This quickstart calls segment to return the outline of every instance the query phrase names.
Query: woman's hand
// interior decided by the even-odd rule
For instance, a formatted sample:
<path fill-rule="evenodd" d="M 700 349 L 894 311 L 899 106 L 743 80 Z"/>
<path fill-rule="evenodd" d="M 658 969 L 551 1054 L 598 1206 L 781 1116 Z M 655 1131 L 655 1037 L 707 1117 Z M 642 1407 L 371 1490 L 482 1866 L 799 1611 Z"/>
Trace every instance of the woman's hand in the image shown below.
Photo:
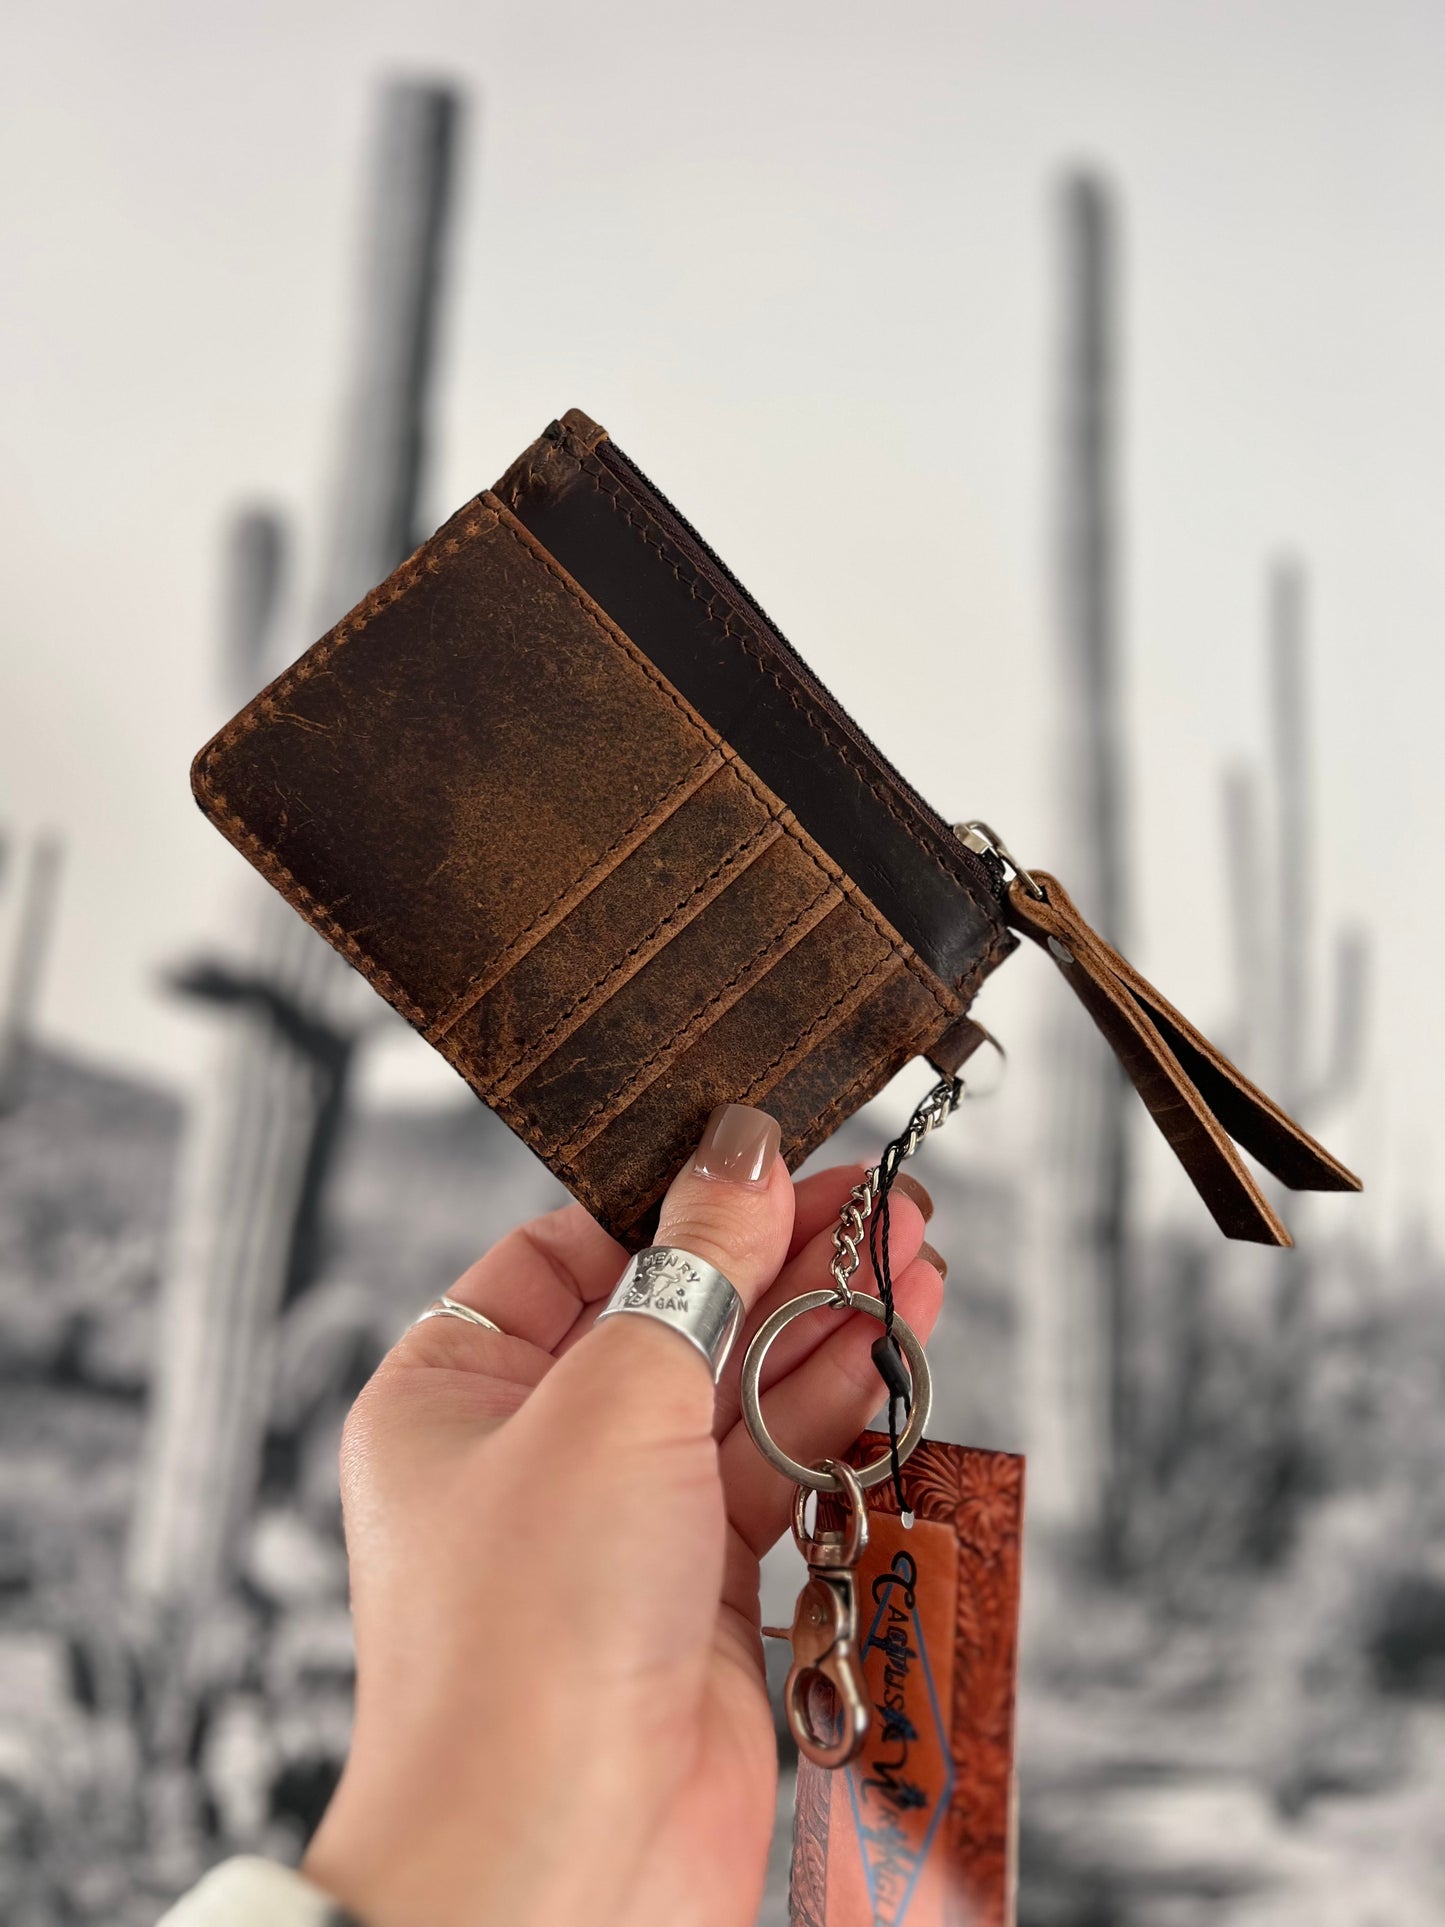
<path fill-rule="evenodd" d="M 357 1714 L 352 1755 L 303 1869 L 370 1927 L 752 1927 L 760 1900 L 775 1803 L 776 1757 L 758 1624 L 759 1558 L 787 1526 L 794 1489 L 762 1459 L 739 1418 L 738 1370 L 750 1331 L 782 1301 L 827 1283 L 835 1215 L 860 1172 L 850 1167 L 792 1184 L 776 1153 L 778 1127 L 763 1113 L 732 1105 L 714 1115 L 697 1156 L 668 1192 L 657 1237 L 718 1265 L 735 1284 L 751 1314 L 715 1395 L 704 1360 L 681 1336 L 639 1316 L 595 1321 L 627 1255 L 575 1204 L 514 1231 L 466 1273 L 451 1294 L 496 1322 L 506 1336 L 444 1316 L 410 1328 L 360 1395 L 345 1431 L 342 1474 L 358 1663 Z M 787 1327 L 766 1358 L 764 1411 L 776 1437 L 805 1462 L 843 1450 L 881 1403 L 869 1320 L 824 1309 Z M 892 1258 L 899 1313 L 926 1336 L 941 1304 L 941 1273 L 921 1250 L 925 1193 L 910 1182 L 893 1193 Z"/>

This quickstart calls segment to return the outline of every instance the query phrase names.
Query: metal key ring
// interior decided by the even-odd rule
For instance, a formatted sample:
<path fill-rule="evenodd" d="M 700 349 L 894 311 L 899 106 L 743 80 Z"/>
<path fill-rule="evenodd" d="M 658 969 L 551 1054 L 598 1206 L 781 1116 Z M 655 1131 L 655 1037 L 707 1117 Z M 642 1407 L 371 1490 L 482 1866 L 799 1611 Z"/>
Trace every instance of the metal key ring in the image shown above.
<path fill-rule="evenodd" d="M 797 1484 L 822 1492 L 839 1492 L 841 1483 L 832 1473 L 819 1471 L 792 1458 L 777 1445 L 766 1428 L 761 1409 L 760 1378 L 763 1359 L 777 1336 L 793 1319 L 824 1306 L 838 1307 L 837 1295 L 833 1289 L 819 1289 L 788 1301 L 767 1319 L 751 1341 L 742 1367 L 741 1400 L 743 1414 L 753 1441 L 769 1462 Z M 912 1387 L 909 1416 L 898 1446 L 899 1463 L 906 1460 L 921 1440 L 929 1418 L 931 1403 L 931 1376 L 924 1348 L 909 1325 L 895 1314 L 893 1329 L 909 1371 Z M 885 1452 L 865 1467 L 856 1469 L 858 1482 L 864 1488 L 875 1486 L 891 1475 L 891 1457 Z M 851 1307 L 885 1323 L 887 1311 L 879 1298 L 855 1291 Z"/>

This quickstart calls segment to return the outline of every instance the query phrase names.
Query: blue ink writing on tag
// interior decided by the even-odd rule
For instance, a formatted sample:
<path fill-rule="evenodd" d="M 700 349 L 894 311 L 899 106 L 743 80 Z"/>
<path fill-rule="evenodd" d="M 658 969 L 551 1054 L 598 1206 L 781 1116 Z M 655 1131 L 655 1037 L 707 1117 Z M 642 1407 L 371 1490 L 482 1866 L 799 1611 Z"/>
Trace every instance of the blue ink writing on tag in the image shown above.
<path fill-rule="evenodd" d="M 855 1825 L 876 1927 L 904 1927 L 921 1872 L 950 1799 L 954 1775 L 947 1726 L 937 1696 L 917 1604 L 918 1565 L 911 1552 L 898 1551 L 889 1569 L 873 1580 L 872 1594 L 876 1610 L 862 1647 L 863 1665 L 874 1705 L 874 1727 L 863 1755 L 846 1769 Z"/>

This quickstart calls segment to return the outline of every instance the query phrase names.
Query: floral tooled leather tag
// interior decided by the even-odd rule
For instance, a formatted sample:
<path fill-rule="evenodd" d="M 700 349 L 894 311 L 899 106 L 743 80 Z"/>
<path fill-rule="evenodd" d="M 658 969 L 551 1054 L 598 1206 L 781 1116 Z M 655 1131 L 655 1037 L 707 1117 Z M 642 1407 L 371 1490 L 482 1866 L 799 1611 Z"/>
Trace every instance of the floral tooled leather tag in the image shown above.
<path fill-rule="evenodd" d="M 795 1927 L 1010 1927 L 1014 1917 L 1012 1831 L 1015 1693 L 1024 1461 L 1016 1456 L 924 1440 L 907 1464 L 905 1480 L 916 1523 L 905 1531 L 890 1486 L 878 1485 L 868 1493 L 870 1541 L 857 1573 L 861 1656 L 873 1713 L 867 1741 L 857 1760 L 834 1773 L 800 1760 L 796 1793 L 790 1915 Z M 848 1455 L 856 1464 L 875 1456 L 885 1440 L 868 1433 Z"/>

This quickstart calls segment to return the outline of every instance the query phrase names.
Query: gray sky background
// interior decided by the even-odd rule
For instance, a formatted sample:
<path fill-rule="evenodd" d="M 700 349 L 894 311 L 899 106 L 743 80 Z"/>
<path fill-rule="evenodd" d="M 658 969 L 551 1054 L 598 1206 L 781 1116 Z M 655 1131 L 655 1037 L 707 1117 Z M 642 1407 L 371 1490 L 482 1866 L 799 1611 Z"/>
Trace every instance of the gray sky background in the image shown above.
<path fill-rule="evenodd" d="M 1063 165 L 1096 162 L 1123 190 L 1126 231 L 1125 598 L 1139 963 L 1207 1028 L 1229 1015 L 1219 792 L 1222 765 L 1263 750 L 1263 568 L 1283 545 L 1311 569 L 1322 919 L 1362 918 L 1376 944 L 1371 1081 L 1357 1104 L 1323 1133 L 1373 1181 L 1359 1222 L 1388 1239 L 1439 1190 L 1438 822 L 1445 810 L 1440 728 L 1445 529 L 1445 11 L 1430 3 L 963 0 L 947 5 L 553 5 L 37 4 L 10 5 L 0 49 L 0 342 L 9 390 L 0 423 L 0 824 L 63 829 L 71 851 L 44 1023 L 58 1039 L 184 1085 L 206 1074 L 209 1024 L 158 992 L 159 969 L 227 928 L 241 866 L 190 805 L 187 762 L 224 715 L 216 642 L 219 537 L 237 501 L 263 496 L 293 513 L 307 564 L 332 476 L 373 82 L 388 70 L 456 77 L 475 90 L 430 492 L 438 521 L 571 403 L 601 419 L 700 525 L 828 681 L 946 813 L 988 815 L 1023 854 L 1050 861 L 1050 437 L 1057 324 L 1054 184 Z M 1009 968 L 981 1009 L 1028 1059 L 1046 972 L 1033 955 Z M 1035 1061 L 1002 1103 L 989 1149 L 1021 1153 L 1048 1081 Z M 376 1073 L 385 1089 L 439 1088 L 422 1046 L 398 1038 Z"/>

